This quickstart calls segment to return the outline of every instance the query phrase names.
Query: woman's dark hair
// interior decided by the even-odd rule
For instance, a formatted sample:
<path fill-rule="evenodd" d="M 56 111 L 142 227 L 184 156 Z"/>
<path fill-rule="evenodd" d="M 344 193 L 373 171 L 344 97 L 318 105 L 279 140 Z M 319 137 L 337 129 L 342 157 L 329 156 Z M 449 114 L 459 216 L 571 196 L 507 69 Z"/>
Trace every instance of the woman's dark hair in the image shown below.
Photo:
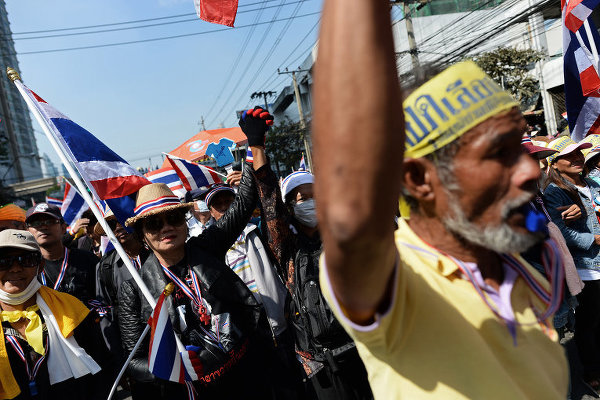
<path fill-rule="evenodd" d="M 558 157 L 549 167 L 549 171 L 544 186 L 544 191 L 550 183 L 553 183 L 564 191 L 571 199 L 576 204 L 583 210 L 585 210 L 578 191 L 573 185 L 569 183 L 564 179 L 559 171 L 552 167 L 552 164 L 558 160 Z"/>

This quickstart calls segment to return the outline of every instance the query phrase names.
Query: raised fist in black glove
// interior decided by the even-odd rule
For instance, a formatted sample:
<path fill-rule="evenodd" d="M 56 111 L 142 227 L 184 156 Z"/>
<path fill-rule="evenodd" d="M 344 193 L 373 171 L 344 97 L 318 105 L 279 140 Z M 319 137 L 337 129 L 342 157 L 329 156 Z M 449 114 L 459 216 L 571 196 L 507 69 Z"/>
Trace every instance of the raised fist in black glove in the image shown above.
<path fill-rule="evenodd" d="M 257 106 L 253 109 L 244 111 L 239 121 L 239 125 L 248 139 L 248 146 L 259 146 L 264 147 L 265 143 L 265 136 L 270 126 L 272 126 L 274 121 L 274 117 L 266 111 L 261 106 Z"/>

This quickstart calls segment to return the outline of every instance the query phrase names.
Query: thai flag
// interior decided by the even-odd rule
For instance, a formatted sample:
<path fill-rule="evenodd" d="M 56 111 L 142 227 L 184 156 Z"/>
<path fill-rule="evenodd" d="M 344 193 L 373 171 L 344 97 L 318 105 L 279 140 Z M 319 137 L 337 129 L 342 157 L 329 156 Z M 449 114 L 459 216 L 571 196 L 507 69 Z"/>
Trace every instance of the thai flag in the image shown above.
<path fill-rule="evenodd" d="M 84 211 L 90 208 L 86 203 L 82 195 L 78 192 L 76 188 L 72 187 L 68 182 L 65 182 L 65 189 L 63 201 L 61 208 L 61 213 L 66 224 L 70 226 L 80 218 Z"/>
<path fill-rule="evenodd" d="M 171 190 L 176 195 L 181 199 L 185 196 L 186 191 L 180 179 L 176 172 L 173 168 L 165 167 L 146 173 L 145 175 L 151 182 L 156 183 L 165 183 Z"/>
<path fill-rule="evenodd" d="M 597 46 L 600 42 L 600 37 L 593 23 L 589 17 L 593 9 L 599 4 L 600 0 L 562 0 L 563 36 L 564 76 L 565 98 L 569 127 L 573 140 L 579 141 L 591 133 L 597 133 L 600 126 L 600 78 L 598 74 Z"/>
<path fill-rule="evenodd" d="M 45 201 L 47 204 L 55 206 L 61 208 L 63 203 L 63 200 L 50 197 L 46 196 Z"/>
<path fill-rule="evenodd" d="M 143 186 L 151 182 L 141 175 L 122 158 L 105 145 L 93 135 L 51 106 L 39 96 L 17 80 L 15 83 L 30 107 L 34 107 L 44 118 L 54 137 L 61 146 L 65 154 L 75 166 L 95 197 L 100 200 L 105 200 L 119 221 L 124 225 L 125 220 L 134 215 L 133 211 L 135 204 L 134 194 Z"/>
<path fill-rule="evenodd" d="M 109 213 L 107 212 L 111 212 L 110 208 L 105 201 L 94 198 L 94 201 L 101 213 L 103 217 L 107 217 L 105 216 Z"/>
<path fill-rule="evenodd" d="M 203 187 L 207 187 L 217 183 L 222 183 L 221 179 L 215 171 L 208 167 L 190 162 L 182 159 L 167 157 L 173 168 L 176 172 L 187 191 L 189 191 Z"/>
<path fill-rule="evenodd" d="M 307 169 L 307 167 L 305 161 L 304 155 L 303 153 L 301 160 L 300 159 L 299 171 L 306 171 Z"/>
<path fill-rule="evenodd" d="M 168 312 L 168 307 L 164 305 L 165 295 L 164 290 L 159 298 L 148 323 L 151 329 L 150 334 L 150 341 L 148 361 L 149 371 L 156 376 L 165 380 L 181 383 L 185 383 L 185 381 L 197 381 L 199 378 L 193 367 L 188 353 L 179 342 L 173 330 L 172 324 Z"/>

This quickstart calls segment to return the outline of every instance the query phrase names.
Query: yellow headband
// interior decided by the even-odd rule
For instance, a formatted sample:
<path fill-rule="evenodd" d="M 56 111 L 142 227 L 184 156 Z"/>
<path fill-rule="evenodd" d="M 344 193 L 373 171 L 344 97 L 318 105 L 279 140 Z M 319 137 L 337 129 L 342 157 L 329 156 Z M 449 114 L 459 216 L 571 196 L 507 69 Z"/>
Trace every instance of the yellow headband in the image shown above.
<path fill-rule="evenodd" d="M 418 158 L 428 155 L 452 142 L 474 127 L 492 116 L 509 109 L 518 106 L 517 102 L 472 61 L 464 61 L 456 64 L 447 69 L 414 91 L 403 103 L 406 125 L 406 143 L 405 158 Z"/>

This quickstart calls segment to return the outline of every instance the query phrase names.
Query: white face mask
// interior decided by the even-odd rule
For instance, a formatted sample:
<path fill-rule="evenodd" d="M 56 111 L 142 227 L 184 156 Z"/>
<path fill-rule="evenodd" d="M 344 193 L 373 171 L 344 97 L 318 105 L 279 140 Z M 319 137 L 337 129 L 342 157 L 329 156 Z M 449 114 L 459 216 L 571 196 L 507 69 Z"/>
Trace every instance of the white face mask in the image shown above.
<path fill-rule="evenodd" d="M 297 221 L 301 223 L 301 224 L 310 228 L 315 228 L 318 222 L 317 220 L 314 199 L 310 199 L 303 202 L 295 204 L 293 207 L 295 217 Z"/>
<path fill-rule="evenodd" d="M 13 294 L 5 292 L 5 291 L 0 289 L 0 301 L 7 304 L 14 305 L 22 304 L 28 300 L 34 295 L 35 295 L 41 286 L 36 276 L 34 276 L 32 280 L 29 284 L 26 289 L 21 292 Z"/>

